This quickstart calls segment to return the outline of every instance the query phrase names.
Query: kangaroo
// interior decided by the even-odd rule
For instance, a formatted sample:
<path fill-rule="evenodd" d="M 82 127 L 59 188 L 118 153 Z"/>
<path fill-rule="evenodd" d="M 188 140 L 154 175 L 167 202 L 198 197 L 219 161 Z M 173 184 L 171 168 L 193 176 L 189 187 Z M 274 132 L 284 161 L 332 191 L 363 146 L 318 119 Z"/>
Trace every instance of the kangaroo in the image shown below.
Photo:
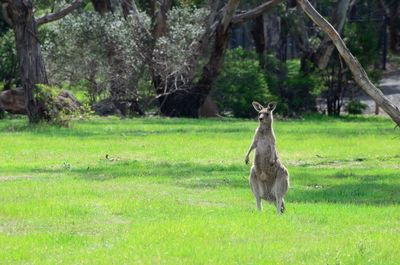
<path fill-rule="evenodd" d="M 251 188 L 256 200 L 256 205 L 258 210 L 262 211 L 261 198 L 270 202 L 275 203 L 277 212 L 279 214 L 283 213 L 285 209 L 284 197 L 289 187 L 289 175 L 287 170 L 280 161 L 276 149 L 276 141 L 273 126 L 273 111 L 275 110 L 277 103 L 273 102 L 269 103 L 266 108 L 257 102 L 253 102 L 252 105 L 259 114 L 259 125 L 256 131 L 251 145 L 245 158 L 245 163 L 248 164 L 251 151 L 255 149 L 254 165 L 252 167 L 250 171 L 250 178 L 249 180 Z"/>

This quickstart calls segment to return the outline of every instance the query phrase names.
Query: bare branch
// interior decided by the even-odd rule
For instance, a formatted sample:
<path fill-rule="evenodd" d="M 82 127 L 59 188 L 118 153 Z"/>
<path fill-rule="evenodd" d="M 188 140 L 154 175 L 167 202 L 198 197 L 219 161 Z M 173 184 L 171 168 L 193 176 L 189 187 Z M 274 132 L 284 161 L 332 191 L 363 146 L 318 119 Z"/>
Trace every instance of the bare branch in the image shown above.
<path fill-rule="evenodd" d="M 339 0 L 336 5 L 336 7 L 332 17 L 332 23 L 335 28 L 339 34 L 341 33 L 346 20 L 348 11 L 352 8 L 352 2 L 354 5 L 354 1 L 346 0 Z M 316 61 L 317 65 L 320 69 L 325 69 L 328 64 L 331 55 L 334 49 L 334 46 L 330 40 L 328 36 L 325 36 L 322 41 L 317 51 L 317 57 Z"/>
<path fill-rule="evenodd" d="M 75 10 L 77 8 L 85 1 L 83 0 L 76 0 L 76 1 L 60 10 L 57 12 L 49 14 L 37 19 L 36 22 L 38 26 L 51 22 L 58 20 L 64 17 Z"/>
<path fill-rule="evenodd" d="M 6 1 L 4 0 L 0 2 L 1 4 L 1 6 L 3 18 L 8 25 L 12 27 L 13 25 L 12 21 L 9 16 L 7 12 L 7 8 L 9 3 Z"/>
<path fill-rule="evenodd" d="M 230 0 L 226 5 L 224 8 L 223 13 L 223 17 L 220 24 L 222 27 L 222 31 L 225 32 L 228 28 L 232 21 L 232 19 L 237 8 L 239 4 L 240 0 Z"/>
<path fill-rule="evenodd" d="M 278 4 L 282 0 L 271 0 L 269 1 L 256 7 L 255 8 L 240 14 L 236 15 L 232 18 L 232 23 L 234 24 L 238 23 L 242 23 L 246 21 L 251 20 L 259 16 L 268 11 Z"/>
<path fill-rule="evenodd" d="M 348 49 L 338 33 L 332 25 L 319 14 L 309 2 L 308 0 L 297 0 L 298 4 L 314 23 L 320 27 L 329 37 L 332 41 L 340 54 L 350 69 L 353 75 L 354 79 L 361 88 L 388 114 L 397 125 L 400 125 L 400 110 L 371 82 L 367 75 L 365 71 L 357 59 L 351 53 Z"/>

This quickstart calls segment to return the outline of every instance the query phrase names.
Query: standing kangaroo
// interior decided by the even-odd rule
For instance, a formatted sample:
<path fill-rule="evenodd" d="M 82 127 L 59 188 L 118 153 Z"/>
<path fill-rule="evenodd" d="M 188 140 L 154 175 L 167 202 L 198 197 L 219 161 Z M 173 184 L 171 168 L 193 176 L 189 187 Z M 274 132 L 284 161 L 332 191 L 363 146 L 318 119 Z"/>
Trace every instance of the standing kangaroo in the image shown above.
<path fill-rule="evenodd" d="M 265 108 L 257 102 L 253 102 L 252 105 L 259 114 L 259 125 L 255 133 L 253 141 L 247 153 L 245 160 L 247 165 L 249 161 L 249 156 L 252 150 L 255 149 L 254 165 L 252 167 L 250 173 L 250 183 L 251 189 L 256 199 L 256 203 L 258 210 L 262 210 L 261 199 L 263 199 L 276 204 L 277 213 L 279 214 L 283 213 L 285 209 L 284 198 L 289 186 L 289 176 L 287 170 L 280 161 L 276 149 L 276 141 L 273 129 L 273 112 L 276 106 L 276 102 L 272 102 Z"/>

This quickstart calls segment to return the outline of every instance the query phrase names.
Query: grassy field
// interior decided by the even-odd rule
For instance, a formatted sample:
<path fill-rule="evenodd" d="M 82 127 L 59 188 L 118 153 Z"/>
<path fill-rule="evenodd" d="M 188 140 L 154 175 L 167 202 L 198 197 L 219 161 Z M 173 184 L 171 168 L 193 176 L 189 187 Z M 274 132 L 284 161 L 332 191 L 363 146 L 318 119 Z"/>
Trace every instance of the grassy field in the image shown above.
<path fill-rule="evenodd" d="M 281 159 L 288 168 L 291 176 L 291 187 L 286 197 L 287 213 L 277 217 L 273 206 L 264 203 L 264 212 L 257 212 L 247 179 L 250 167 L 244 164 L 244 158 L 257 122 L 242 120 L 195 120 L 154 118 L 126 120 L 114 118 L 75 122 L 70 129 L 44 126 L 29 128 L 22 119 L 0 121 L 0 264 L 400 264 L 400 132 L 389 119 L 377 118 L 335 118 L 311 117 L 304 120 L 276 121 L 275 127 Z"/>

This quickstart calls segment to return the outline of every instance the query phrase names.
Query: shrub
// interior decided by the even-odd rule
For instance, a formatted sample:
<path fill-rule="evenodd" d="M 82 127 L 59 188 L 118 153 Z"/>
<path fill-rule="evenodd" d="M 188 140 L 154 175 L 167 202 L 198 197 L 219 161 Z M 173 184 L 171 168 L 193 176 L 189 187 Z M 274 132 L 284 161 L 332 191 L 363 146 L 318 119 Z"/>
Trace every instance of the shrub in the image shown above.
<path fill-rule="evenodd" d="M 363 103 L 358 100 L 352 100 L 347 104 L 346 109 L 349 114 L 362 114 L 365 109 L 366 109 L 367 105 Z"/>
<path fill-rule="evenodd" d="M 299 60 L 292 60 L 287 62 L 288 68 L 288 73 L 285 87 L 284 92 L 284 96 L 288 106 L 288 115 L 297 115 L 309 112 L 316 112 L 316 97 L 325 89 L 324 80 L 316 73 L 305 73 L 300 70 L 300 64 Z"/>
<path fill-rule="evenodd" d="M 14 34 L 12 30 L 8 30 L 5 34 L 0 37 L 0 83 L 4 82 L 3 84 L 4 88 L 9 89 L 14 84 L 19 82 L 19 74 L 16 55 L 15 44 L 15 39 Z"/>
<path fill-rule="evenodd" d="M 266 64 L 265 73 L 269 89 L 278 102 L 277 112 L 287 116 L 300 115 L 304 113 L 316 111 L 316 96 L 325 88 L 323 79 L 316 73 L 303 73 L 300 69 L 300 62 L 298 59 L 282 62 L 271 55 L 266 55 Z"/>
<path fill-rule="evenodd" d="M 50 86 L 42 84 L 37 84 L 34 92 L 34 96 L 41 106 L 41 110 L 44 114 L 48 122 L 55 125 L 66 127 L 68 126 L 70 121 L 76 117 L 82 117 L 86 116 L 89 112 L 89 108 L 87 105 L 81 106 L 77 108 L 73 107 L 74 102 L 72 102 L 71 98 L 66 98 L 64 102 L 57 99 L 62 91 L 59 87 L 54 86 Z"/>
<path fill-rule="evenodd" d="M 255 101 L 265 104 L 272 98 L 269 92 L 267 83 L 265 77 L 260 68 L 255 52 L 243 50 L 242 48 L 236 48 L 238 49 L 228 50 L 225 57 L 225 62 L 222 70 L 214 86 L 212 97 L 215 99 L 220 110 L 224 112 L 230 112 L 236 117 L 247 118 L 254 117 L 255 113 L 251 103 Z"/>

